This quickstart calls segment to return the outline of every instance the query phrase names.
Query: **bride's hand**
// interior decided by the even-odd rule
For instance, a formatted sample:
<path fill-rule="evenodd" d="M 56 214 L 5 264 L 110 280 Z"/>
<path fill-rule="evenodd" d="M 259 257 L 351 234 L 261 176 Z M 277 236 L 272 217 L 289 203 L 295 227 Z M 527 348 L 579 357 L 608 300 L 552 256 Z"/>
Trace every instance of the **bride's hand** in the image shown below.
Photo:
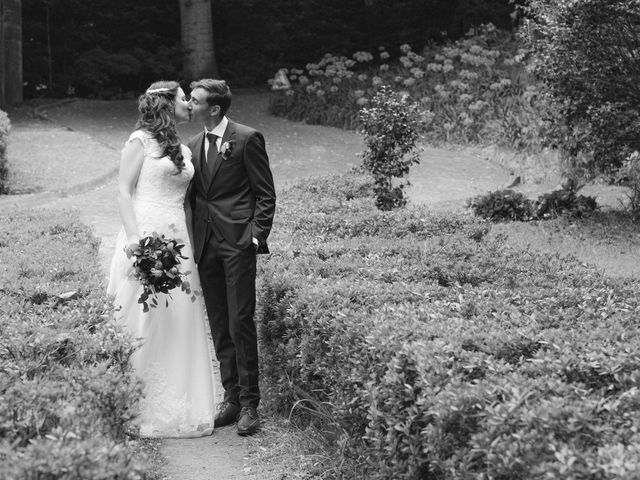
<path fill-rule="evenodd" d="M 139 241 L 140 241 L 139 237 L 128 237 L 127 240 L 125 248 L 125 252 L 126 252 L 128 258 L 132 257 L 135 250 L 139 248 Z"/>

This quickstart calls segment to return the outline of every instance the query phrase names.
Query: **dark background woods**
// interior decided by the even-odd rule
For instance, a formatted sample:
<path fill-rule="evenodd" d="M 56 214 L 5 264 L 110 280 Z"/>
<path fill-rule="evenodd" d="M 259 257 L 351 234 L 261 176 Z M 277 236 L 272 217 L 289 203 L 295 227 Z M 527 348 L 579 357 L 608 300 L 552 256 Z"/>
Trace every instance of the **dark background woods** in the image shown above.
<path fill-rule="evenodd" d="M 303 67 L 306 63 L 317 61 L 326 53 L 350 56 L 355 52 L 363 50 L 374 52 L 382 45 L 395 55 L 400 44 L 409 43 L 417 51 L 430 41 L 442 41 L 444 32 L 453 39 L 463 35 L 470 26 L 488 22 L 507 28 L 511 26 L 509 0 L 212 0 L 213 26 L 217 63 L 221 76 L 235 86 L 262 86 L 280 67 Z M 108 98 L 136 95 L 150 83 L 160 78 L 187 80 L 182 77 L 182 51 L 180 43 L 180 22 L 179 1 L 113 0 L 23 0 L 23 49 L 25 97 L 69 95 Z"/>

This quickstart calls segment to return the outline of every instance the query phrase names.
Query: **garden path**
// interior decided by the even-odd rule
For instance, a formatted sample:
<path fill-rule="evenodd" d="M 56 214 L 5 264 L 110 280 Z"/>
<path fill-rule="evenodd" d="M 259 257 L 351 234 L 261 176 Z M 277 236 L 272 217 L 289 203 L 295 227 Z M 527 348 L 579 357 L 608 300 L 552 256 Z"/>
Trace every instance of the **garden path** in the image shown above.
<path fill-rule="evenodd" d="M 92 227 L 102 242 L 100 252 L 101 264 L 106 272 L 116 234 L 120 227 L 116 202 L 116 180 L 120 149 L 134 126 L 137 113 L 134 101 L 97 101 L 79 100 L 60 103 L 32 110 L 25 107 L 9 110 L 12 126 L 9 147 L 9 166 L 16 188 L 36 193 L 7 196 L 0 199 L 0 207 L 4 210 L 22 208 L 68 208 L 77 210 L 83 222 Z M 276 186 L 280 190 L 298 179 L 334 172 L 343 172 L 361 163 L 357 155 L 362 151 L 362 138 L 356 133 L 333 128 L 301 124 L 270 116 L 267 111 L 268 92 L 236 92 L 230 115 L 234 120 L 256 127 L 265 134 Z M 510 181 L 509 173 L 501 167 L 466 151 L 434 148 L 425 148 L 421 155 L 421 164 L 412 168 L 408 193 L 410 202 L 427 204 L 436 209 L 462 210 L 468 197 L 502 187 Z M 225 479 L 257 479 L 266 477 L 247 466 L 250 452 L 256 449 L 256 438 L 239 438 L 232 427 L 220 429 L 207 439 L 162 441 L 161 453 L 167 459 L 166 478 L 176 480 Z M 188 138 L 201 128 L 196 125 L 180 126 L 181 138 Z M 549 186 L 532 186 L 541 190 Z"/>

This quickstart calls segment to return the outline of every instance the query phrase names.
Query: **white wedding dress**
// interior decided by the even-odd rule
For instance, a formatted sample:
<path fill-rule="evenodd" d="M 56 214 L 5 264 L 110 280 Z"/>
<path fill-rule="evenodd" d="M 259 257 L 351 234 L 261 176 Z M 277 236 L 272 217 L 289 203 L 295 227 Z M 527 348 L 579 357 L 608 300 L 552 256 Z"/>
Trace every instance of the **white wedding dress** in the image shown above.
<path fill-rule="evenodd" d="M 208 342 L 203 303 L 201 294 L 193 303 L 191 297 L 177 288 L 170 292 L 170 297 L 162 293 L 158 294 L 158 306 L 145 313 L 137 301 L 142 291 L 141 285 L 127 274 L 133 262 L 124 253 L 126 236 L 123 228 L 117 237 L 107 292 L 114 297 L 116 322 L 135 338 L 143 340 L 141 347 L 133 356 L 133 368 L 144 384 L 144 395 L 140 407 L 140 416 L 136 419 L 142 437 L 198 437 L 212 434 L 214 422 L 214 390 L 212 358 Z M 160 145 L 149 133 L 139 130 L 132 133 L 128 142 L 140 138 L 144 147 L 144 159 L 137 184 L 133 203 L 139 232 L 142 236 L 156 232 L 164 234 L 168 238 L 180 239 L 185 245 L 181 253 L 189 259 L 182 261 L 181 270 L 192 272 L 186 277 L 193 291 L 202 290 L 187 231 L 183 203 L 187 187 L 194 173 L 190 149 L 182 145 L 185 167 L 178 175 L 175 166 L 169 157 L 163 157 Z"/>

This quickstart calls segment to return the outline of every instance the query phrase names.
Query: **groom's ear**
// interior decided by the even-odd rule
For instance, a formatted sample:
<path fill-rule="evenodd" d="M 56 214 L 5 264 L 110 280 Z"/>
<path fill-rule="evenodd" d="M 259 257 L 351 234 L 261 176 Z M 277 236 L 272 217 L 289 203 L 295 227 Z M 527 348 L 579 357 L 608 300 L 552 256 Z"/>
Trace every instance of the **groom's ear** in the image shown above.
<path fill-rule="evenodd" d="M 210 112 L 210 116 L 214 117 L 219 115 L 221 111 L 221 109 L 220 105 L 213 105 L 212 107 L 211 105 L 209 112 Z"/>

